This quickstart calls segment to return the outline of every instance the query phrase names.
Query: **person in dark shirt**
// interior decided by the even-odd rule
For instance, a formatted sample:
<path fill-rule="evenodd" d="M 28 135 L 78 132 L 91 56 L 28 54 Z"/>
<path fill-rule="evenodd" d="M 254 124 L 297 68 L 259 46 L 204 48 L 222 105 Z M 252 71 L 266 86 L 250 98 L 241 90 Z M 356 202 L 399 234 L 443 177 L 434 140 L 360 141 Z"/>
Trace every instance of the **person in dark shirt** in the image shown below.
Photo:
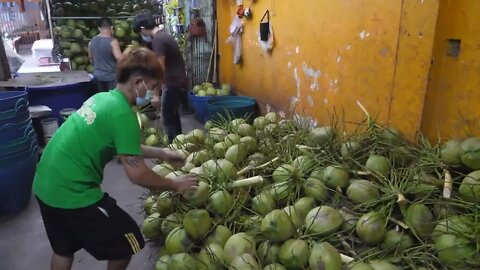
<path fill-rule="evenodd" d="M 157 25 L 153 16 L 149 12 L 144 12 L 137 15 L 133 20 L 132 27 L 135 32 L 140 33 L 144 41 L 151 44 L 151 48 L 155 53 L 163 68 L 165 73 L 165 77 L 162 88 L 161 107 L 164 124 L 170 143 L 177 135 L 182 133 L 181 120 L 180 121 L 179 107 L 186 90 L 188 80 L 186 73 L 185 63 L 179 46 L 175 39 L 162 28 Z M 160 93 L 159 89 L 155 89 L 155 94 L 151 102 L 154 107 L 158 107 L 160 102 Z"/>
<path fill-rule="evenodd" d="M 96 79 L 98 92 L 103 92 L 111 90 L 116 86 L 115 74 L 117 61 L 121 60 L 122 54 L 118 40 L 113 37 L 113 26 L 112 21 L 108 18 L 101 18 L 98 23 L 100 34 L 92 38 L 88 46 L 88 52 L 90 61 L 94 67 L 94 75 Z"/>

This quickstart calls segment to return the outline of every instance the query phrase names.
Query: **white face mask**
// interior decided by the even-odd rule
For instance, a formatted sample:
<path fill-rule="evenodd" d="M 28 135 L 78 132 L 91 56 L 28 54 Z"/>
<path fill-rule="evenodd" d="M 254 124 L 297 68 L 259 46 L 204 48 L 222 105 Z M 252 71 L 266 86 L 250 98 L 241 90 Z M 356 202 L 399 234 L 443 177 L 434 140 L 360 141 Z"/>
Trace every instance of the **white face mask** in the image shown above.
<path fill-rule="evenodd" d="M 146 100 L 151 101 L 153 99 L 154 95 L 154 91 L 148 88 L 144 81 L 142 81 L 144 85 L 147 90 L 146 92 L 145 99 L 148 99 Z"/>

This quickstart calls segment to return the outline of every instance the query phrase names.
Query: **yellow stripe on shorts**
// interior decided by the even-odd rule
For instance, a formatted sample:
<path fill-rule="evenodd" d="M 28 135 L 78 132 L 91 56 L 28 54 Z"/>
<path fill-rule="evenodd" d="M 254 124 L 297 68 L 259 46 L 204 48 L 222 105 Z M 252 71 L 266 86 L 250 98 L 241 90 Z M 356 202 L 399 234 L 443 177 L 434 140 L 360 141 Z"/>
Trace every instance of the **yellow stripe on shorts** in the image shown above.
<path fill-rule="evenodd" d="M 125 234 L 125 236 L 130 244 L 131 247 L 133 252 L 136 253 L 140 251 L 139 244 L 138 246 L 138 242 L 135 237 L 132 233 L 127 233 L 129 234 Z"/>

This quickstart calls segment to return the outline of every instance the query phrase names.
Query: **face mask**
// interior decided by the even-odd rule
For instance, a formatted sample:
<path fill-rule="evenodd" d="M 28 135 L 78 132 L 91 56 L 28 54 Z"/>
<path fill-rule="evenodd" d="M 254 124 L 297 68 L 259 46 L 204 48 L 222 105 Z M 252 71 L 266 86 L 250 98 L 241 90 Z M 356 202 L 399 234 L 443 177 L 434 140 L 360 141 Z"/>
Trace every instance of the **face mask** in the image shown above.
<path fill-rule="evenodd" d="M 152 37 L 141 34 L 142 39 L 146 42 L 148 43 L 152 42 Z"/>
<path fill-rule="evenodd" d="M 143 82 L 143 83 L 145 87 L 147 90 L 145 97 L 148 101 L 151 101 L 153 99 L 154 95 L 154 91 L 148 88 L 144 81 Z"/>
<path fill-rule="evenodd" d="M 149 100 L 148 99 L 144 97 L 140 97 L 138 93 L 138 91 L 139 90 L 135 89 L 137 95 L 136 100 L 136 105 L 140 107 L 145 106 L 149 103 Z"/>

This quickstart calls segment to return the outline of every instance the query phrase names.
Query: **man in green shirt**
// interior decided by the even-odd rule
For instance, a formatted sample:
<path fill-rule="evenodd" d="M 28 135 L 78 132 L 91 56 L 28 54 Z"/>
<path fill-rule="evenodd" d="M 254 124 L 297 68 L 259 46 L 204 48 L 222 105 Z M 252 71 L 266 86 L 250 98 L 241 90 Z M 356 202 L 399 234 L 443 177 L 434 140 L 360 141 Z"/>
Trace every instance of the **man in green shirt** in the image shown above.
<path fill-rule="evenodd" d="M 83 248 L 99 260 L 108 260 L 108 270 L 122 270 L 127 268 L 131 256 L 144 247 L 143 237 L 135 221 L 116 204 L 115 200 L 102 191 L 100 186 L 105 165 L 116 156 L 120 158 L 127 175 L 132 182 L 154 191 L 165 191 L 183 192 L 196 188 L 197 180 L 194 176 L 188 175 L 172 179 L 163 178 L 152 171 L 144 162 L 144 158 L 159 158 L 178 167 L 183 165 L 184 161 L 179 154 L 172 150 L 141 146 L 141 133 L 136 116 L 132 109 L 133 105 L 143 105 L 148 102 L 145 97 L 149 91 L 162 83 L 163 71 L 153 52 L 144 48 L 127 51 L 117 65 L 116 78 L 118 82 L 117 87 L 111 91 L 94 95 L 74 114 L 62 125 L 47 145 L 38 166 L 33 186 L 33 190 L 38 200 L 47 235 L 54 252 L 51 263 L 51 270 L 66 270 L 71 268 L 75 252 Z"/>

